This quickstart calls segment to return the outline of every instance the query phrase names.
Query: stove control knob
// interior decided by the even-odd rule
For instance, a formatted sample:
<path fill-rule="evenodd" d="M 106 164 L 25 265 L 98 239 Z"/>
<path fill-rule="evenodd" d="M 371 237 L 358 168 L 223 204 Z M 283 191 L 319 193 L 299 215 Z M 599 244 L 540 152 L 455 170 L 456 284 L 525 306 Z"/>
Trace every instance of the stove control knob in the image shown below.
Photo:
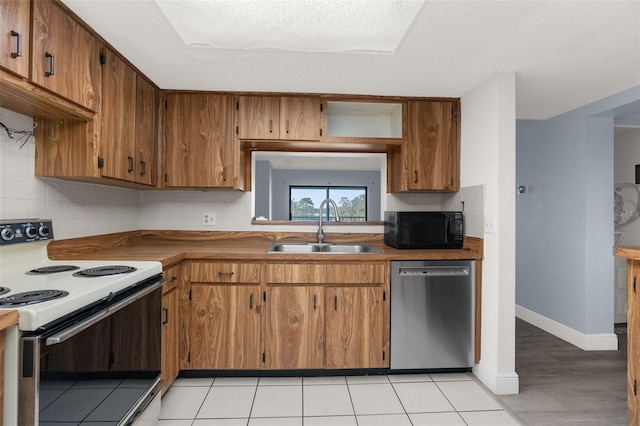
<path fill-rule="evenodd" d="M 36 228 L 32 226 L 30 226 L 25 229 L 25 233 L 27 237 L 31 239 L 36 237 L 38 234 Z"/>
<path fill-rule="evenodd" d="M 5 228 L 0 231 L 0 237 L 5 241 L 10 241 L 13 239 L 15 235 L 12 229 L 8 228 Z"/>
<path fill-rule="evenodd" d="M 38 230 L 39 235 L 42 237 L 47 237 L 49 234 L 49 227 L 45 225 L 42 225 Z"/>

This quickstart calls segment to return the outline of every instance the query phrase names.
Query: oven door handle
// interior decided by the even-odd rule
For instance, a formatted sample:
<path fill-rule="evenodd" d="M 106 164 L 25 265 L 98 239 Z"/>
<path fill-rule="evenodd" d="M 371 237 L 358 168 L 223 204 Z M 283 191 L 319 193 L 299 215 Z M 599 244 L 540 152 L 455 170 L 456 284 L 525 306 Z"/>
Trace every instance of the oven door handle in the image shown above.
<path fill-rule="evenodd" d="M 64 342 L 92 326 L 102 320 L 151 293 L 166 283 L 170 281 L 170 278 L 161 278 L 159 281 L 128 297 L 102 310 L 80 322 L 69 327 L 56 334 L 46 338 L 45 342 L 46 346 L 56 345 Z"/>

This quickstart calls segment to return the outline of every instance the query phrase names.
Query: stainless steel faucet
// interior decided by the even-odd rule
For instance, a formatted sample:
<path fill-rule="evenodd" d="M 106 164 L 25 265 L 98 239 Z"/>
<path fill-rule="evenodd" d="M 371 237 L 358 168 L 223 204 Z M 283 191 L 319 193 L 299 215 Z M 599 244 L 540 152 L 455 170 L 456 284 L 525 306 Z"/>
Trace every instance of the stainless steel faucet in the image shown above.
<path fill-rule="evenodd" d="M 338 212 L 338 208 L 335 202 L 331 199 L 327 198 L 327 199 L 323 200 L 319 208 L 319 220 L 318 239 L 318 243 L 321 244 L 323 243 L 324 237 L 322 225 L 323 215 L 323 210 L 324 206 L 328 203 L 333 206 L 335 213 L 335 217 L 337 222 L 341 221 Z"/>

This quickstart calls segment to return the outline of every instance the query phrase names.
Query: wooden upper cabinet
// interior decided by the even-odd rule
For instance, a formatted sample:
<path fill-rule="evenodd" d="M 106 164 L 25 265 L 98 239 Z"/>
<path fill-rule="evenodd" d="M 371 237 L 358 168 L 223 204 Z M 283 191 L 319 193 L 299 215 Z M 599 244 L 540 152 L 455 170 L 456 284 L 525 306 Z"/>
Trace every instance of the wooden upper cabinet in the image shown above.
<path fill-rule="evenodd" d="M 259 140 L 272 139 L 280 139 L 280 98 L 267 96 L 243 96 L 236 99 L 237 120 L 236 127 L 236 132 L 239 139 L 255 139 Z"/>
<path fill-rule="evenodd" d="M 238 186 L 236 160 L 239 156 L 239 147 L 236 146 L 232 129 L 233 98 L 229 96 L 208 94 L 170 94 L 166 94 L 164 129 L 166 152 L 166 167 L 165 186 L 170 187 L 208 187 L 233 188 Z"/>
<path fill-rule="evenodd" d="M 155 185 L 157 176 L 157 155 L 158 133 L 158 113 L 159 91 L 151 84 L 138 74 L 136 77 L 136 90 L 135 137 L 136 142 L 135 163 L 135 181 L 142 184 L 151 185 Z"/>
<path fill-rule="evenodd" d="M 101 176 L 149 185 L 154 184 L 157 137 L 158 96 L 156 88 L 149 83 L 117 55 L 109 50 L 105 50 L 103 70 L 103 88 L 101 145 L 102 159 Z"/>
<path fill-rule="evenodd" d="M 291 97 L 280 97 L 280 138 L 284 140 L 304 140 L 315 141 L 319 140 L 322 135 L 321 124 L 321 102 L 319 98 Z"/>
<path fill-rule="evenodd" d="M 434 191 L 457 191 L 459 187 L 460 165 L 460 142 L 458 122 L 459 118 L 459 103 L 455 101 L 408 101 L 406 123 L 406 137 L 401 148 L 401 170 L 395 170 L 396 174 L 401 173 L 400 179 L 394 179 L 393 187 L 395 192 L 419 190 Z"/>
<path fill-rule="evenodd" d="M 49 0 L 33 1 L 32 41 L 32 68 L 31 81 L 93 111 L 99 111 L 101 100 L 101 89 L 100 44 L 98 40 L 56 2 Z"/>
<path fill-rule="evenodd" d="M 103 69 L 103 93 L 102 116 L 101 149 L 103 159 L 102 176 L 131 181 L 135 179 L 136 124 L 136 73 L 131 67 L 112 52 L 107 50 L 104 55 L 105 61 Z"/>
<path fill-rule="evenodd" d="M 239 139 L 248 140 L 280 140 L 319 141 L 321 134 L 321 102 L 319 98 L 309 97 L 248 96 L 243 96 L 236 99 L 236 131 Z"/>
<path fill-rule="evenodd" d="M 0 28 L 2 28 L 2 38 L 0 41 L 0 67 L 13 72 L 25 78 L 29 78 L 30 40 L 30 8 L 31 2 L 28 0 L 0 0 Z"/>

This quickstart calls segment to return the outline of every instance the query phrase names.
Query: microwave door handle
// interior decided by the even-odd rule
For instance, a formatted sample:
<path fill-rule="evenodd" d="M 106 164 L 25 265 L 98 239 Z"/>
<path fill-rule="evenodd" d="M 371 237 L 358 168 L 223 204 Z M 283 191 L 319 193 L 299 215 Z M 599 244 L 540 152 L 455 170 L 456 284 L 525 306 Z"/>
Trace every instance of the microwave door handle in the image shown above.
<path fill-rule="evenodd" d="M 152 292 L 170 280 L 170 278 L 162 278 L 156 283 L 102 310 L 78 323 L 59 332 L 45 339 L 46 346 L 50 346 L 62 343 L 66 341 L 99 322 L 140 299 Z"/>

